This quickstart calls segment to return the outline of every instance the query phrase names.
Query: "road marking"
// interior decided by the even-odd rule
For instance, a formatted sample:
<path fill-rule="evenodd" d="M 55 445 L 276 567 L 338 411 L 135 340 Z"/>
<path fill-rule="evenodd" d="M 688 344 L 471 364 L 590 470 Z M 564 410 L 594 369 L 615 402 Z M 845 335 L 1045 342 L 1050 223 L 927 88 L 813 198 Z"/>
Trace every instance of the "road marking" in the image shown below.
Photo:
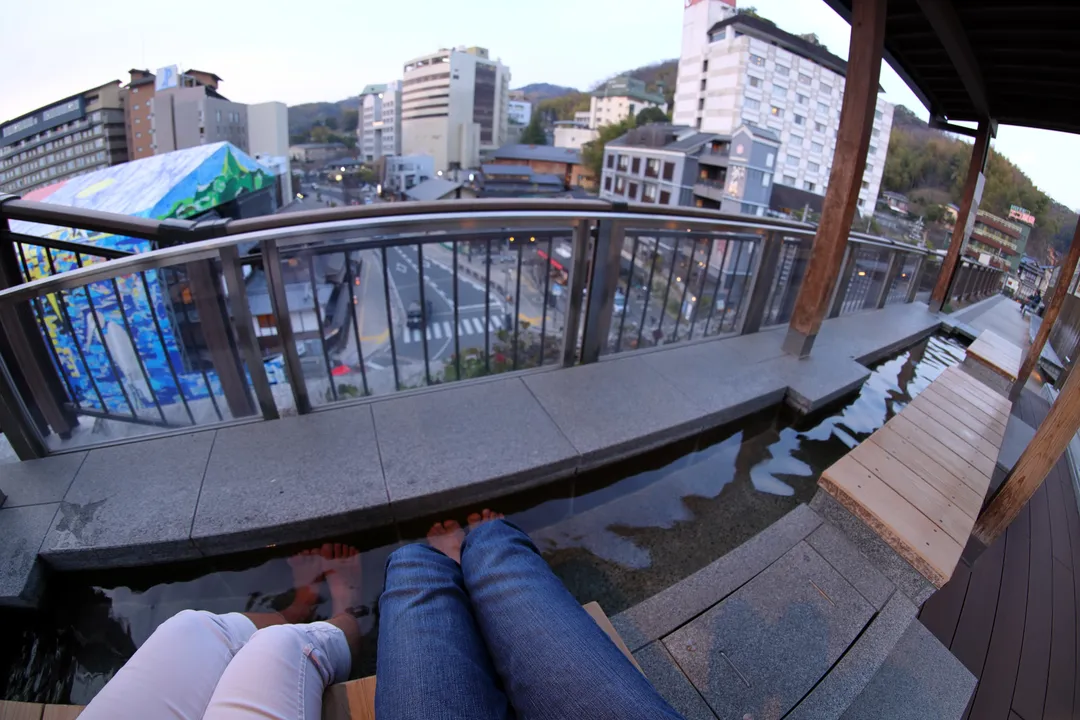
<path fill-rule="evenodd" d="M 451 323 L 447 321 L 442 321 L 443 328 L 443 332 L 445 336 L 449 338 L 453 336 L 453 332 Z"/>
<path fill-rule="evenodd" d="M 442 339 L 442 335 L 439 324 L 435 323 L 431 328 L 431 330 L 434 334 L 434 339 Z M 430 334 L 428 339 L 431 339 Z"/>
<path fill-rule="evenodd" d="M 483 323 L 479 319 L 474 318 L 470 319 L 467 319 L 466 322 L 471 322 L 475 328 L 471 332 L 474 334 L 483 334 L 484 330 Z"/>
<path fill-rule="evenodd" d="M 397 273 L 402 274 L 407 273 L 408 269 L 404 264 L 399 262 L 395 264 L 396 266 L 395 268 Z"/>
<path fill-rule="evenodd" d="M 502 325 L 502 319 L 498 316 L 491 316 L 489 326 L 492 331 L 497 331 L 501 329 Z"/>
<path fill-rule="evenodd" d="M 484 309 L 487 305 L 484 303 L 477 303 L 479 304 L 465 305 L 459 305 L 458 308 L 459 311 L 477 310 Z"/>

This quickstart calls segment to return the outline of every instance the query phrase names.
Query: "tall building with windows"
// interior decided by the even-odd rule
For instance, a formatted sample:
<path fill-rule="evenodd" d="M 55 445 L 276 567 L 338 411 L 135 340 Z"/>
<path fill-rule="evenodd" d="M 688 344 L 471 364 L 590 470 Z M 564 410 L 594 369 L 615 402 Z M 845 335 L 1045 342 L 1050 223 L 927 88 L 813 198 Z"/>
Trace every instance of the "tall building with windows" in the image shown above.
<path fill-rule="evenodd" d="M 401 155 L 401 81 L 394 81 L 386 84 L 367 85 L 361 92 L 357 138 L 362 160 L 373 162 L 383 157 Z"/>
<path fill-rule="evenodd" d="M 0 125 L 0 192 L 19 194 L 75 176 L 128 161 L 128 149 L 124 127 L 124 92 L 118 79 L 111 82 L 58 101 Z"/>
<path fill-rule="evenodd" d="M 608 124 L 616 124 L 629 117 L 635 117 L 643 108 L 654 107 L 666 111 L 666 103 L 663 96 L 646 90 L 645 82 L 629 76 L 618 76 L 608 81 L 592 92 L 590 99 L 589 120 L 589 127 L 595 129 Z"/>
<path fill-rule="evenodd" d="M 504 144 L 507 134 L 510 70 L 498 60 L 491 59 L 487 49 L 475 47 L 446 49 L 411 60 L 404 66 L 401 95 L 401 150 L 403 154 L 430 155 L 434 160 L 436 170 L 479 167 L 481 151 L 493 150 Z"/>
<path fill-rule="evenodd" d="M 685 8 L 683 37 L 674 107 L 674 122 L 706 132 L 728 134 L 744 123 L 776 131 L 781 141 L 773 182 L 796 191 L 776 194 L 788 204 L 820 208 L 831 170 L 843 94 L 847 63 L 816 42 L 816 38 L 792 35 L 755 16 L 736 14 L 733 0 L 690 0 Z M 860 214 L 873 213 L 880 187 L 891 129 L 893 106 L 879 97 L 858 205 Z"/>

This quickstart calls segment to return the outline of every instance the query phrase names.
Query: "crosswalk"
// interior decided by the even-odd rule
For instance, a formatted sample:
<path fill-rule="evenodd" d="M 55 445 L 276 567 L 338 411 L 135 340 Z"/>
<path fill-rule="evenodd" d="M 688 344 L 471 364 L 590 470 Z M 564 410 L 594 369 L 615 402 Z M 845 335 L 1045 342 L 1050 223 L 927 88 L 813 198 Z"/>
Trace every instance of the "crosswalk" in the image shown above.
<path fill-rule="evenodd" d="M 449 321 L 436 321 L 429 324 L 425 331 L 428 340 L 435 340 L 453 337 L 453 323 Z M 458 329 L 460 336 L 484 334 L 484 317 L 478 318 L 459 318 Z M 405 329 L 401 340 L 405 344 L 422 342 L 423 338 L 419 329 Z M 492 315 L 489 320 L 489 329 L 493 333 L 503 328 L 504 322 L 501 316 Z"/>

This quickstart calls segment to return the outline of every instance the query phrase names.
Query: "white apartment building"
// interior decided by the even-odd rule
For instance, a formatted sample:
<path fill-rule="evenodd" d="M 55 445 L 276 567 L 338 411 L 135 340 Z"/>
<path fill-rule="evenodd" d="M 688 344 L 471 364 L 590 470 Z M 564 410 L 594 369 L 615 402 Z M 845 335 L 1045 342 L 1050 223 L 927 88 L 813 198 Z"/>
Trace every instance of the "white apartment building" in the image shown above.
<path fill-rule="evenodd" d="M 591 93 L 588 126 L 595 130 L 603 125 L 619 123 L 628 117 L 635 117 L 642 110 L 648 107 L 656 107 L 666 112 L 666 103 L 663 96 L 655 93 L 648 92 L 644 82 L 628 76 L 617 76 Z"/>
<path fill-rule="evenodd" d="M 846 62 L 820 46 L 752 16 L 736 15 L 733 0 L 691 0 L 684 9 L 683 38 L 672 121 L 707 132 L 729 134 L 741 124 L 757 125 L 779 133 L 781 141 L 773 182 L 823 197 L 831 169 L 845 81 Z M 880 189 L 892 122 L 893 106 L 879 97 L 858 205 L 860 215 L 873 212 Z"/>
<path fill-rule="evenodd" d="M 519 125 L 526 126 L 531 121 L 532 111 L 532 105 L 530 102 L 521 100 L 508 100 L 508 116 L 509 122 Z"/>
<path fill-rule="evenodd" d="M 384 84 L 368 85 L 361 92 L 358 124 L 357 129 L 357 144 L 363 160 L 369 162 L 375 161 L 382 157 L 401 155 L 401 80 Z"/>
<path fill-rule="evenodd" d="M 554 129 L 554 146 L 580 150 L 586 143 L 591 142 L 599 136 L 599 130 L 592 129 L 572 121 L 556 121 Z"/>
<path fill-rule="evenodd" d="M 479 167 L 481 151 L 493 150 L 504 144 L 507 136 L 510 70 L 498 60 L 491 60 L 487 49 L 477 47 L 446 49 L 411 60 L 404 66 L 401 96 L 401 151 L 405 154 L 432 155 L 437 170 Z"/>

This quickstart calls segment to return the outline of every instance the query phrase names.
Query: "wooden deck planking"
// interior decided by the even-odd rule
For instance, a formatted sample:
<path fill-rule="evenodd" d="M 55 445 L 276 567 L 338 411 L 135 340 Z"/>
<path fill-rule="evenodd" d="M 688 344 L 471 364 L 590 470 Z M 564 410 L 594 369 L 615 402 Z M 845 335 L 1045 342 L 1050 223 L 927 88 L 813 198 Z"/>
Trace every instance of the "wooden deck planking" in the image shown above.
<path fill-rule="evenodd" d="M 942 437 L 951 442 L 953 437 L 969 445 L 991 461 L 996 461 L 998 449 L 993 442 L 984 438 L 977 432 L 959 421 L 948 412 L 938 407 L 920 395 L 914 399 L 905 410 L 913 421 L 921 424 L 935 432 L 945 433 Z"/>
<path fill-rule="evenodd" d="M 1052 560 L 1052 629 L 1049 666 L 1044 714 L 1046 718 L 1072 717 L 1076 664 L 1076 611 L 1072 571 L 1056 558 Z"/>
<path fill-rule="evenodd" d="M 1011 706 L 1026 720 L 1030 718 L 1037 720 L 1043 717 L 1049 665 L 1052 627 L 1052 554 L 1049 530 L 1049 513 L 1045 488 L 1040 488 L 1029 502 L 1031 513 L 1031 529 L 1028 597 L 1024 636 L 1016 683 Z"/>
<path fill-rule="evenodd" d="M 1052 553 L 1053 557 L 1064 564 L 1071 572 L 1073 567 L 1072 550 L 1067 517 L 1066 495 L 1062 491 L 1069 488 L 1063 488 L 1061 479 L 1056 472 L 1057 468 L 1055 467 L 1045 481 L 1048 493 L 1050 516 L 1050 529 L 1052 544 Z"/>
<path fill-rule="evenodd" d="M 869 439 L 894 457 L 900 458 L 923 479 L 955 504 L 967 515 L 975 520 L 983 502 L 983 495 L 972 488 L 968 483 L 888 427 L 883 427 L 874 433 Z"/>
<path fill-rule="evenodd" d="M 957 627 L 951 651 L 977 678 L 982 674 L 997 609 L 1005 549 L 1005 538 L 998 538 L 978 561 L 987 563 L 987 571 L 973 574 L 969 586 L 966 599 L 958 620 Z"/>
<path fill-rule="evenodd" d="M 998 443 L 1005 433 L 1006 422 L 977 402 L 970 397 L 962 396 L 959 390 L 943 385 L 927 387 L 920 395 L 930 399 L 936 405 L 946 410 L 952 409 L 965 414 L 964 420 L 972 430 L 986 430 L 990 434 L 979 432 L 983 437 Z"/>
<path fill-rule="evenodd" d="M 1003 422 L 1007 423 L 1011 409 L 1011 405 L 1007 399 L 984 385 L 963 371 L 955 368 L 951 368 L 940 376 L 947 387 L 978 403 Z"/>
<path fill-rule="evenodd" d="M 974 342 L 967 348 L 967 356 L 985 365 L 995 372 L 1013 381 L 1017 379 L 1022 359 L 1023 349 L 988 330 L 984 330 Z"/>
<path fill-rule="evenodd" d="M 986 469 L 981 468 L 957 452 L 955 446 L 951 447 L 902 416 L 896 416 L 885 427 L 898 435 L 907 442 L 917 447 L 923 452 L 966 483 L 975 492 L 985 495 L 993 465 L 989 465 Z M 978 455 L 984 460 L 984 456 Z"/>

